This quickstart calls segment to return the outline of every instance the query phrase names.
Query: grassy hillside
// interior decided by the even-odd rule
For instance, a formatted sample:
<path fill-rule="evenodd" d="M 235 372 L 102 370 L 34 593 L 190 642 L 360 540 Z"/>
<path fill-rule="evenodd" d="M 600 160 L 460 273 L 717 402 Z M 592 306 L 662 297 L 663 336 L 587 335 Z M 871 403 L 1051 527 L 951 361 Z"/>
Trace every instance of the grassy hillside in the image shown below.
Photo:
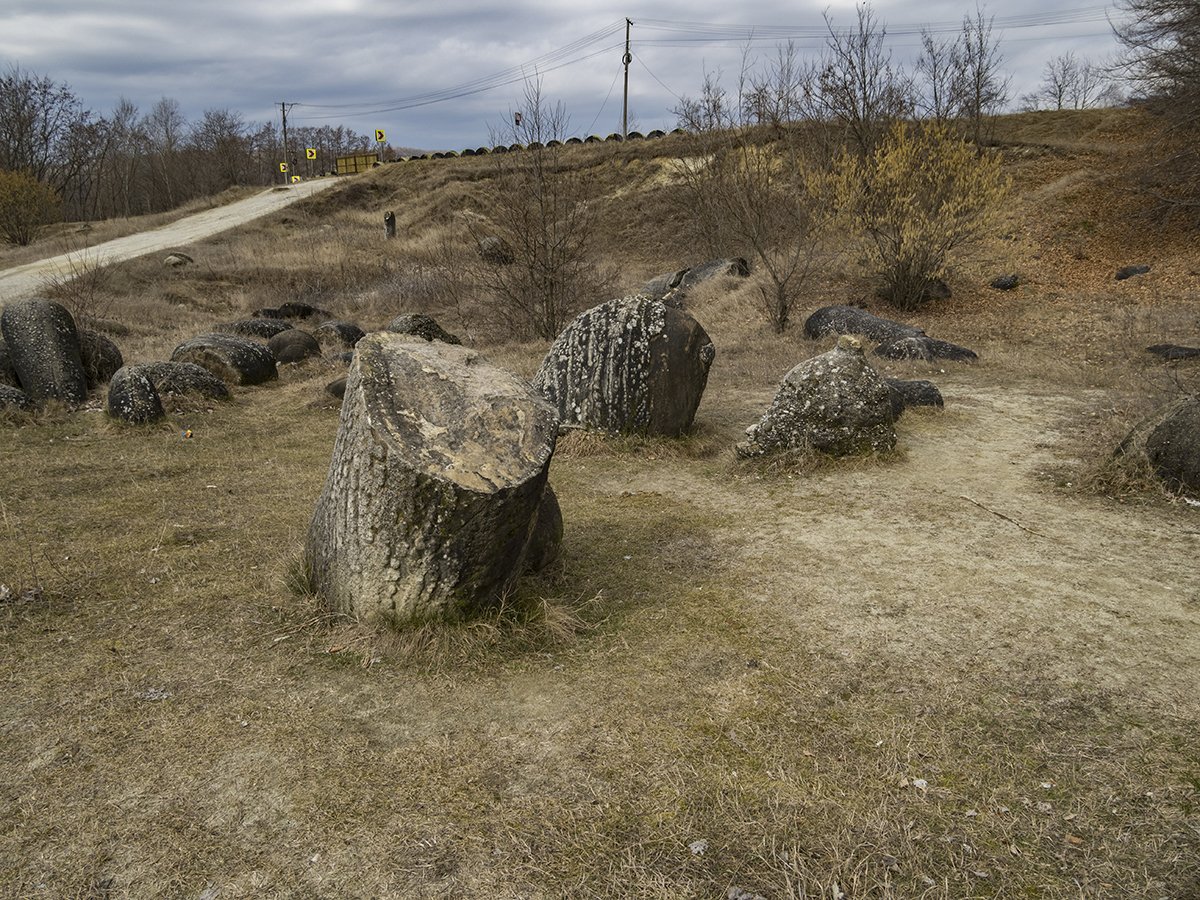
<path fill-rule="evenodd" d="M 976 365 L 877 362 L 884 373 L 935 381 L 947 407 L 904 414 L 895 458 L 822 465 L 741 463 L 731 450 L 789 368 L 832 343 L 771 333 L 756 311 L 754 283 L 723 279 L 687 301 L 718 349 L 694 433 L 679 441 L 573 436 L 561 441 L 550 472 L 567 523 L 562 563 L 523 586 L 511 612 L 468 626 L 382 634 L 334 618 L 294 587 L 297 559 L 337 432 L 338 406 L 322 389 L 345 368 L 331 359 L 287 369 L 273 386 L 237 390 L 231 402 L 172 401 L 170 423 L 146 430 L 117 426 L 96 409 L 7 418 L 0 427 L 0 672 L 5 688 L 0 710 L 0 897 L 544 897 L 745 898 L 1200 897 L 1200 616 L 1196 509 L 1110 464 L 1110 449 L 1147 408 L 1196 384 L 1188 364 L 1165 365 L 1141 352 L 1151 342 L 1199 342 L 1197 237 L 1143 220 L 1123 171 L 1143 150 L 1137 112 L 1017 115 L 1001 122 L 996 143 L 1015 186 L 1001 229 L 954 264 L 951 299 L 904 318 L 981 353 Z M 458 276 L 473 227 L 487 229 L 494 161 L 486 157 L 390 164 L 260 223 L 194 247 L 195 266 L 169 271 L 154 257 L 93 273 L 58 295 L 106 322 L 130 362 L 165 358 L 177 341 L 259 307 L 300 299 L 376 329 L 400 312 L 426 312 L 501 363 L 529 376 L 548 345 L 503 335 L 487 300 Z M 702 261 L 678 195 L 675 160 L 694 151 L 684 136 L 575 148 L 568 160 L 594 190 L 595 253 L 616 295 L 659 273 Z M 849 239 L 818 266 L 795 320 L 828 303 L 862 303 L 887 316 Z M 995 292 L 987 282 L 1012 271 L 1023 279 L 1016 292 Z M 1150 274 L 1116 283 L 1116 268 L 1148 263 Z M 385 242 L 381 216 L 396 211 L 399 238 Z"/>

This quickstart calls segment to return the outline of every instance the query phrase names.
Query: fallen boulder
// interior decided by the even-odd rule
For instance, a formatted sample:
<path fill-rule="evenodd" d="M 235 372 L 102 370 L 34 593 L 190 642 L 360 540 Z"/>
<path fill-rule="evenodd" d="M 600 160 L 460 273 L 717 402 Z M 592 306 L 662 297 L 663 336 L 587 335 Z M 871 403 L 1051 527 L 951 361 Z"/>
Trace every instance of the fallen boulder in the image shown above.
<path fill-rule="evenodd" d="M 748 441 L 737 446 L 738 456 L 752 457 L 779 450 L 813 450 L 835 456 L 859 455 L 892 450 L 896 442 L 891 390 L 865 359 L 860 342 L 855 337 L 841 336 L 834 350 L 800 363 L 784 377 L 770 406 L 760 421 L 746 430 Z"/>
<path fill-rule="evenodd" d="M 902 337 L 881 343 L 873 352 L 878 356 L 895 360 L 916 359 L 928 361 L 939 359 L 954 361 L 973 361 L 978 359 L 978 355 L 973 351 L 955 344 L 921 335 Z"/>
<path fill-rule="evenodd" d="M 264 339 L 269 339 L 293 327 L 290 323 L 280 319 L 268 318 L 257 318 L 217 324 L 213 328 L 217 332 Z"/>
<path fill-rule="evenodd" d="M 188 362 L 153 362 L 140 366 L 141 371 L 152 383 L 160 395 L 167 394 L 183 395 L 193 393 L 210 399 L 223 400 L 230 398 L 229 389 L 225 382 L 200 365 Z"/>
<path fill-rule="evenodd" d="M 979 358 L 975 352 L 955 344 L 928 337 L 922 329 L 876 316 L 860 308 L 840 305 L 820 308 L 807 318 L 804 327 L 805 335 L 813 339 L 832 334 L 862 335 L 878 343 L 874 353 L 879 356 L 892 359 L 945 359 L 953 361 L 969 361 Z"/>
<path fill-rule="evenodd" d="M 270 338 L 267 345 L 269 350 L 275 358 L 278 363 L 298 363 L 310 358 L 319 357 L 322 351 L 321 346 L 317 339 L 307 332 L 295 328 L 291 328 Z"/>
<path fill-rule="evenodd" d="M 332 609 L 363 619 L 403 623 L 468 617 L 490 607 L 509 589 L 526 564 L 536 520 L 543 501 L 558 425 L 553 409 L 516 376 L 487 363 L 468 348 L 419 342 L 382 331 L 360 341 L 349 374 L 331 466 L 306 539 L 305 558 L 313 591 L 323 596 Z"/>
<path fill-rule="evenodd" d="M 5 384 L 0 384 L 0 410 L 7 409 L 14 409 L 24 411 L 33 411 L 37 406 L 26 393 L 18 388 Z"/>
<path fill-rule="evenodd" d="M 1179 360 L 1200 357 L 1200 348 L 1189 347 L 1172 344 L 1158 344 L 1146 348 L 1146 352 L 1159 356 L 1164 359 L 1169 360 Z"/>
<path fill-rule="evenodd" d="M 88 385 L 81 357 L 78 332 L 71 314 L 60 304 L 40 297 L 6 303 L 0 317 L 0 329 L 21 389 L 39 406 L 47 400 L 58 400 L 70 405 L 81 405 L 87 398 Z"/>
<path fill-rule="evenodd" d="M 937 387 L 927 380 L 907 380 L 891 378 L 885 378 L 884 380 L 890 392 L 893 417 L 898 419 L 906 408 L 920 406 L 931 406 L 940 408 L 944 406 L 944 400 Z"/>
<path fill-rule="evenodd" d="M 1135 276 L 1150 273 L 1151 267 L 1147 265 L 1130 265 L 1118 269 L 1115 275 L 1115 280 L 1119 281 L 1128 279 Z"/>
<path fill-rule="evenodd" d="M 289 301 L 282 304 L 278 307 L 269 307 L 256 310 L 251 314 L 255 318 L 278 319 L 300 319 L 319 318 L 323 320 L 331 319 L 331 314 L 323 309 L 306 303 Z"/>
<path fill-rule="evenodd" d="M 1020 283 L 1018 275 L 1014 274 L 1008 274 L 995 277 L 990 283 L 990 287 L 996 290 L 1003 291 L 1010 291 L 1016 289 Z"/>
<path fill-rule="evenodd" d="M 544 359 L 534 379 L 533 386 L 556 407 L 563 424 L 616 432 L 629 432 L 677 436 L 690 429 L 716 352 L 706 332 L 691 315 L 646 297 L 634 296 L 602 304 L 581 314 L 561 332 Z"/>
<path fill-rule="evenodd" d="M 330 395 L 340 400 L 344 398 L 347 382 L 347 377 L 343 377 L 330 382 L 325 387 L 325 392 Z"/>
<path fill-rule="evenodd" d="M 1190 395 L 1167 404 L 1134 428 L 1117 449 L 1118 454 L 1142 454 L 1169 490 L 1178 493 L 1200 495 L 1200 395 Z"/>
<path fill-rule="evenodd" d="M 153 423 L 164 418 L 165 414 L 158 391 L 140 366 L 124 366 L 112 376 L 109 386 L 107 405 L 109 415 L 124 422 L 137 425 Z"/>
<path fill-rule="evenodd" d="M 209 334 L 195 337 L 185 341 L 176 347 L 171 356 L 171 362 L 187 362 L 197 364 L 228 384 L 253 385 L 279 378 L 276 363 L 268 348 L 254 341 L 243 337 L 226 334 Z"/>
<path fill-rule="evenodd" d="M 365 336 L 365 332 L 355 324 L 339 320 L 331 320 L 323 323 L 316 329 L 316 338 L 323 343 L 330 343 L 345 348 L 352 348 Z"/>
<path fill-rule="evenodd" d="M 89 390 L 109 381 L 124 364 L 122 355 L 116 344 L 109 338 L 97 332 L 87 329 L 78 329 L 82 363 Z"/>
<path fill-rule="evenodd" d="M 386 330 L 393 333 L 414 335 L 428 341 L 441 341 L 445 343 L 458 345 L 462 342 L 457 336 L 442 329 L 433 317 L 423 314 L 401 314 L 392 319 Z"/>

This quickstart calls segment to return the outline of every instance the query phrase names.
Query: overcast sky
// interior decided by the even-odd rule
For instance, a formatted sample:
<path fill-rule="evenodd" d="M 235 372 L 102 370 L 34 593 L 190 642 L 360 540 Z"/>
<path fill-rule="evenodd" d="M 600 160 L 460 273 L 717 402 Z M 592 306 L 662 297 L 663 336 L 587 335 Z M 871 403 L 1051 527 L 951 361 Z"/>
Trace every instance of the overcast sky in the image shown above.
<path fill-rule="evenodd" d="M 767 56 L 790 29 L 804 55 L 819 55 L 823 12 L 839 27 L 855 22 L 854 2 L 687 0 L 632 3 L 622 8 L 590 0 L 556 3 L 449 0 L 213 0 L 178 6 L 149 0 L 4 0 L 0 4 L 0 67 L 16 66 L 69 84 L 87 107 L 103 115 L 125 96 L 145 112 L 163 95 L 177 99 L 189 120 L 209 109 L 231 109 L 253 122 L 279 121 L 280 101 L 293 102 L 288 124 L 343 124 L 365 133 L 382 127 L 392 145 L 456 150 L 488 143 L 489 130 L 507 123 L 508 111 L 520 105 L 522 75 L 541 71 L 544 96 L 565 103 L 572 132 L 606 134 L 620 129 L 624 17 L 633 19 L 630 76 L 630 129 L 673 128 L 678 95 L 697 95 L 705 71 L 721 70 L 730 84 L 739 71 L 746 40 L 736 34 L 756 30 L 753 51 Z M 1035 89 L 1047 59 L 1069 51 L 1099 62 L 1116 50 L 1103 5 L 1077 0 L 993 0 L 984 13 L 993 16 L 1014 97 Z M 877 0 L 872 8 L 889 29 L 894 58 L 906 62 L 917 50 L 916 25 L 954 27 L 975 5 L 957 0 Z M 439 92 L 450 96 L 511 79 L 513 83 L 415 107 L 414 100 Z M 1048 16 L 1065 21 L 1044 25 Z"/>

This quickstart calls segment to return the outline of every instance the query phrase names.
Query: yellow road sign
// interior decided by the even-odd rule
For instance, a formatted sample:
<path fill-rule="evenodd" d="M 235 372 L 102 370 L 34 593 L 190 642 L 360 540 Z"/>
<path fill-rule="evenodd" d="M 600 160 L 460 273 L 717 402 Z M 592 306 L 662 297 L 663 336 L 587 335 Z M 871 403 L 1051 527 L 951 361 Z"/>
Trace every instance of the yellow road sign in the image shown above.
<path fill-rule="evenodd" d="M 301 176 L 297 175 L 293 175 L 291 178 L 291 182 L 293 183 L 297 183 L 301 181 Z"/>
<path fill-rule="evenodd" d="M 288 170 L 288 164 L 285 162 L 279 162 L 279 171 L 282 173 L 286 173 Z"/>
<path fill-rule="evenodd" d="M 386 142 L 386 135 L 384 129 L 375 129 L 375 138 L 376 142 L 381 143 Z"/>
<path fill-rule="evenodd" d="M 315 160 L 317 157 L 317 149 L 309 147 L 311 148 L 306 148 L 306 158 L 309 160 Z"/>

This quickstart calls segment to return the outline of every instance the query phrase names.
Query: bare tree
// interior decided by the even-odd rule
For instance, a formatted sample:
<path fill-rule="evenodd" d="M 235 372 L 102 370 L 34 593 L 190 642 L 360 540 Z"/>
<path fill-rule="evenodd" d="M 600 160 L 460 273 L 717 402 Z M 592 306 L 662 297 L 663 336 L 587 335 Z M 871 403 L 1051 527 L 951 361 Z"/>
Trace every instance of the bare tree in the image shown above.
<path fill-rule="evenodd" d="M 813 90 L 813 110 L 816 117 L 840 126 L 844 142 L 853 147 L 860 156 L 869 156 L 893 122 L 909 116 L 914 106 L 912 81 L 900 66 L 893 64 L 890 51 L 885 49 L 886 27 L 878 21 L 869 3 L 856 5 L 857 25 L 847 31 L 837 28 L 827 13 L 825 19 L 828 32 L 825 50 Z"/>
<path fill-rule="evenodd" d="M 585 174 L 562 163 L 560 142 L 568 132 L 568 118 L 562 103 L 551 103 L 542 96 L 540 78 L 526 82 L 522 108 L 511 112 L 508 125 L 493 132 L 493 142 L 518 144 L 524 149 L 492 155 L 494 176 L 490 215 L 494 233 L 485 237 L 500 239 L 512 261 L 505 264 L 482 261 L 475 268 L 475 281 L 491 297 L 490 310 L 501 325 L 515 335 L 552 339 L 585 304 L 596 302 L 604 281 L 589 253 L 595 214 L 589 203 Z M 486 236 L 477 231 L 474 237 L 478 243 Z"/>
<path fill-rule="evenodd" d="M 830 175 L 816 163 L 811 130 L 782 127 L 801 114 L 800 73 L 793 46 L 782 47 L 774 63 L 763 72 L 752 75 L 745 56 L 736 102 L 731 101 L 715 76 L 706 77 L 704 97 L 720 99 L 720 103 L 708 102 L 707 127 L 699 128 L 696 143 L 678 162 L 677 171 L 682 186 L 680 204 L 694 235 L 713 257 L 740 255 L 749 259 L 760 280 L 761 311 L 776 333 L 782 333 L 791 322 L 791 312 L 820 251 L 834 205 Z M 776 126 L 770 140 L 748 126 L 761 123 Z"/>
<path fill-rule="evenodd" d="M 806 118 L 815 73 L 813 68 L 804 64 L 793 41 L 777 46 L 775 57 L 762 69 L 744 67 L 746 85 L 741 103 L 743 122 L 779 127 Z"/>
<path fill-rule="evenodd" d="M 1123 0 L 1120 6 L 1129 16 L 1127 23 L 1114 29 L 1124 48 L 1120 69 L 1140 97 L 1161 115 L 1158 139 L 1153 142 L 1152 157 L 1141 174 L 1142 187 L 1158 212 L 1183 212 L 1194 221 L 1200 221 L 1200 152 L 1197 148 L 1200 135 L 1200 4 L 1186 0 Z"/>
<path fill-rule="evenodd" d="M 977 6 L 974 15 L 964 17 L 960 38 L 962 73 L 960 112 L 976 145 L 981 146 L 991 135 L 995 117 L 1008 101 L 1010 78 L 1000 72 L 1003 60 L 998 41 L 992 37 L 993 17 L 985 17 L 982 7 Z"/>
<path fill-rule="evenodd" d="M 916 64 L 917 85 L 920 89 L 917 95 L 917 106 L 924 116 L 937 122 L 947 122 L 958 116 L 965 87 L 965 76 L 963 54 L 958 40 L 937 40 L 928 32 L 922 31 L 922 49 Z"/>

